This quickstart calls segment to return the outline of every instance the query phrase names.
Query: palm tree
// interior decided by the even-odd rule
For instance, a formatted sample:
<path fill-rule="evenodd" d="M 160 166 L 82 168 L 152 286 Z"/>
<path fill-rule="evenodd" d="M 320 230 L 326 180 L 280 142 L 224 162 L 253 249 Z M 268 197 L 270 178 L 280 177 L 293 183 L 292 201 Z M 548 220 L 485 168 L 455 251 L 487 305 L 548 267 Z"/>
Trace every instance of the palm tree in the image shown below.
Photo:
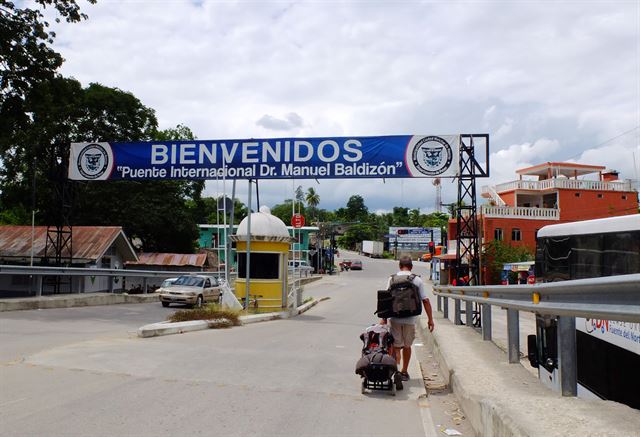
<path fill-rule="evenodd" d="M 320 197 L 313 187 L 309 187 L 307 191 L 305 199 L 309 208 L 313 211 L 314 215 L 314 219 L 317 214 L 317 210 L 316 208 L 320 201 Z"/>
<path fill-rule="evenodd" d="M 313 187 L 309 187 L 307 191 L 305 199 L 308 205 L 309 206 L 314 208 L 318 205 L 320 201 L 320 197 Z"/>

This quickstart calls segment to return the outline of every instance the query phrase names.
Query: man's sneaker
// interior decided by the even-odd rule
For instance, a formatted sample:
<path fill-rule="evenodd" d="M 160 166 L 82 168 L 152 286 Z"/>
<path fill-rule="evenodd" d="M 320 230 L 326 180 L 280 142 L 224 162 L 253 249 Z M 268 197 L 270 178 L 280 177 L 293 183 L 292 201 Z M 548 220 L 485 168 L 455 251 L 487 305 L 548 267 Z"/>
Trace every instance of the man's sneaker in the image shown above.
<path fill-rule="evenodd" d="M 408 381 L 410 378 L 408 372 L 400 372 L 402 380 L 404 381 Z"/>

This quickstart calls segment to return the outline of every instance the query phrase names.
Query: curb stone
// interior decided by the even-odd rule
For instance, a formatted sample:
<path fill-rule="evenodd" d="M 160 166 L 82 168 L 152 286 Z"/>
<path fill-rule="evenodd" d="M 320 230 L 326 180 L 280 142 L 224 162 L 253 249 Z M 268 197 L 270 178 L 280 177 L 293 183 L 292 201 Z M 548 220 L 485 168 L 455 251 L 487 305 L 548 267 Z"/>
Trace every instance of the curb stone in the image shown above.
<path fill-rule="evenodd" d="M 196 321 L 176 322 L 161 322 L 145 325 L 139 328 L 137 332 L 138 337 L 145 338 L 168 335 L 177 334 L 194 331 L 209 329 L 211 324 L 221 321 L 219 320 L 208 321 L 204 320 L 194 320 Z M 329 299 L 328 296 L 320 299 L 315 299 L 312 301 L 300 306 L 290 314 L 288 311 L 241 316 L 240 319 L 242 325 L 280 319 L 284 319 L 304 313 L 320 302 Z"/>

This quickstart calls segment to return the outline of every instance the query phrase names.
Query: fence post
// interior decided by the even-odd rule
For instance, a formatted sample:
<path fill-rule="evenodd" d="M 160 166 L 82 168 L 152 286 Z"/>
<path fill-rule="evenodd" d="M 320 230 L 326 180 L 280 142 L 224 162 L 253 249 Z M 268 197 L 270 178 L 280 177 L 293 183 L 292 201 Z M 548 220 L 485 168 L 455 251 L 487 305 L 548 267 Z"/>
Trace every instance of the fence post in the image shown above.
<path fill-rule="evenodd" d="M 518 310 L 512 309 L 507 309 L 507 324 L 508 346 L 508 359 L 509 363 L 519 363 L 520 357 L 519 332 L 519 314 Z"/>
<path fill-rule="evenodd" d="M 437 305 L 437 311 L 441 312 L 442 310 L 442 298 L 439 294 L 437 297 L 436 295 Z"/>
<path fill-rule="evenodd" d="M 492 337 L 491 313 L 491 305 L 484 303 L 486 304 L 482 304 L 482 330 L 483 340 L 487 341 L 491 341 Z"/>
<path fill-rule="evenodd" d="M 560 379 L 561 391 L 563 396 L 577 396 L 577 365 L 576 356 L 577 352 L 576 347 L 576 326 L 575 317 L 563 316 L 558 316 L 557 321 L 558 366 Z"/>
<path fill-rule="evenodd" d="M 145 277 L 143 277 L 143 289 L 144 294 L 147 294 L 148 292 L 148 287 L 147 278 Z"/>
<path fill-rule="evenodd" d="M 457 325 L 462 325 L 461 314 L 461 303 L 460 299 L 454 299 L 454 324 Z"/>
<path fill-rule="evenodd" d="M 448 297 L 444 296 L 442 297 L 443 301 L 443 315 L 445 319 L 448 319 L 449 317 L 449 301 Z"/>
<path fill-rule="evenodd" d="M 473 327 L 473 302 L 469 301 L 465 301 L 465 322 L 466 326 Z"/>

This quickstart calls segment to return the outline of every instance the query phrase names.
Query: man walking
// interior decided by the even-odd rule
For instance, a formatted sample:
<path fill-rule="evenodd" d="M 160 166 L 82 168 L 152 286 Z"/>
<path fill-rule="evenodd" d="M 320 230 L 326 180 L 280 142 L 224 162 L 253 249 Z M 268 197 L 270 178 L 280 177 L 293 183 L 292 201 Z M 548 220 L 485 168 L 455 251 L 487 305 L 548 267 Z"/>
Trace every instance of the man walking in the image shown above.
<path fill-rule="evenodd" d="M 402 358 L 401 374 L 404 381 L 409 380 L 408 367 L 411 356 L 411 346 L 415 338 L 416 333 L 415 326 L 418 316 L 412 316 L 408 317 L 395 317 L 389 319 L 392 335 L 394 339 L 394 352 L 396 361 L 399 366 Z M 413 276 L 412 283 L 418 292 L 428 318 L 428 329 L 433 332 L 434 324 L 431 304 L 425 293 L 424 284 L 420 276 L 412 274 L 413 265 L 410 256 L 402 256 L 399 261 L 399 272 L 391 276 L 387 285 L 388 290 L 394 281 L 401 280 L 407 280 L 402 276 Z"/>

